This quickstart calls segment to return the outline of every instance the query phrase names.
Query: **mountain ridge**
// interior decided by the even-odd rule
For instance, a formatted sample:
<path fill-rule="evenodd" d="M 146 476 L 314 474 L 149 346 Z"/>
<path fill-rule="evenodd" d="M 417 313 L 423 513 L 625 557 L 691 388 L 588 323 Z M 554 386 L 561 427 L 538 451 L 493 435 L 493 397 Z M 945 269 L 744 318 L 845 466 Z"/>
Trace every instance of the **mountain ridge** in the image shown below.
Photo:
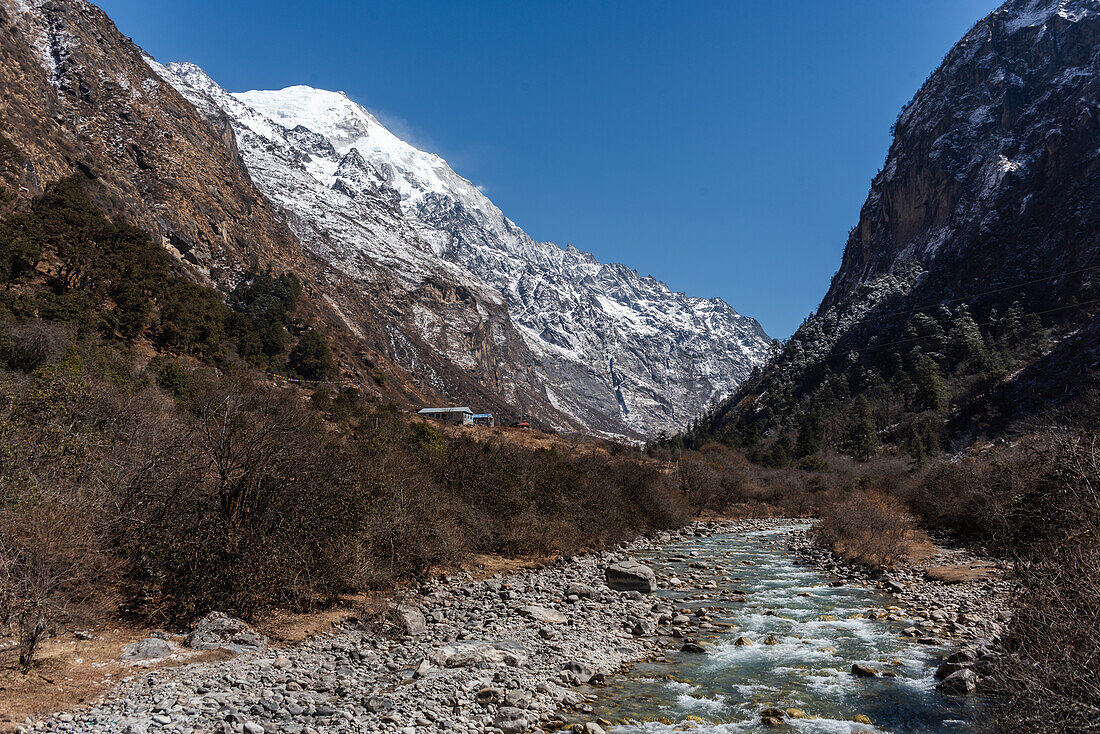
<path fill-rule="evenodd" d="M 344 244 L 321 255 L 344 266 L 363 254 L 379 259 L 413 291 L 431 274 L 444 272 L 474 290 L 480 300 L 503 301 L 549 405 L 578 422 L 612 434 L 616 424 L 637 436 L 682 428 L 707 406 L 730 392 L 763 358 L 771 342 L 756 321 L 740 315 L 723 300 L 688 297 L 619 263 L 604 264 L 578 248 L 533 240 L 466 179 L 454 172 L 440 156 L 418 150 L 387 131 L 370 112 L 340 93 L 298 85 L 279 90 L 229 94 L 193 63 L 152 64 L 167 79 L 202 107 L 210 100 L 234 121 L 247 163 L 262 189 L 299 219 L 297 235 L 325 250 L 332 241 Z M 348 208 L 369 209 L 374 217 L 387 218 L 399 211 L 403 222 L 393 222 L 388 228 L 406 231 L 402 241 L 385 244 L 349 224 L 317 225 L 317 219 L 353 221 Z M 449 358 L 476 370 L 457 334 L 449 334 L 422 309 L 419 322 Z M 301 205 L 307 197 L 325 201 L 330 213 L 316 218 L 317 204 Z M 497 373 L 496 378 L 508 392 L 513 377 Z M 296 179 L 293 197 L 286 195 L 289 179 Z M 280 148 L 279 161 L 271 160 L 271 145 Z"/>

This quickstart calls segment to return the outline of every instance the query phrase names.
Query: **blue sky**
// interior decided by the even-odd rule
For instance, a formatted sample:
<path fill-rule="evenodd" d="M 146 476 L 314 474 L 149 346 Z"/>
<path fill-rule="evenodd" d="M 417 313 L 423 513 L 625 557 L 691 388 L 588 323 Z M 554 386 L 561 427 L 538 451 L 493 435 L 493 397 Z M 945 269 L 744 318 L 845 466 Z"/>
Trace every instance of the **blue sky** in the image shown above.
<path fill-rule="evenodd" d="M 742 313 L 757 317 L 771 336 L 786 338 L 817 305 L 840 261 L 843 244 L 890 143 L 888 130 L 901 107 L 969 27 L 998 4 L 990 0 L 759 0 L 755 2 L 413 2 L 279 2 L 275 0 L 102 0 L 98 2 L 125 33 L 161 61 L 192 60 L 231 92 L 303 84 L 346 92 L 410 142 L 444 156 L 456 171 L 481 186 L 502 210 L 533 237 L 587 249 L 605 261 L 619 261 L 693 295 L 722 297 Z"/>

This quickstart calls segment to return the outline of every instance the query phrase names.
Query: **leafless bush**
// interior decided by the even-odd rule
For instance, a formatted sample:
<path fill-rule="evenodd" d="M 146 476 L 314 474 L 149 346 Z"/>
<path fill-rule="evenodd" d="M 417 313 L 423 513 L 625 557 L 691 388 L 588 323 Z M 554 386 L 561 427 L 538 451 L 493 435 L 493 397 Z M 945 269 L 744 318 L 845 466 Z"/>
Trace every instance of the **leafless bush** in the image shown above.
<path fill-rule="evenodd" d="M 12 369 L 28 372 L 35 370 L 49 361 L 58 359 L 74 345 L 71 332 L 59 324 L 35 320 L 0 325 L 0 354 L 0 363 L 5 363 Z"/>
<path fill-rule="evenodd" d="M 1024 591 L 1015 599 L 1014 614 L 1004 646 L 1008 653 L 997 669 L 994 681 L 1004 707 L 999 724 L 1020 730 L 1093 731 L 1100 716 L 1100 681 L 1095 674 L 1100 664 L 1100 437 L 1093 431 L 1054 430 L 1049 434 L 1049 448 L 1043 452 L 1040 470 L 1014 511 L 1016 565 Z"/>
<path fill-rule="evenodd" d="M 917 531 L 912 518 L 899 500 L 874 491 L 865 490 L 850 493 L 824 508 L 824 518 L 818 527 L 819 539 L 845 558 L 876 568 L 893 565 L 905 557 Z"/>

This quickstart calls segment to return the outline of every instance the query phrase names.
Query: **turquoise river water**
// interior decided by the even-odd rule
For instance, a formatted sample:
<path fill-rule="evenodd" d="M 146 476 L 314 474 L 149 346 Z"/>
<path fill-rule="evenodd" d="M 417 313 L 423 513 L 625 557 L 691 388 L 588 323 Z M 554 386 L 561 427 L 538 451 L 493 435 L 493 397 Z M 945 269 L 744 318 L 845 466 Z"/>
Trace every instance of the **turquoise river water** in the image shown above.
<path fill-rule="evenodd" d="M 974 700 L 946 697 L 936 691 L 933 673 L 946 648 L 922 645 L 901 633 L 909 621 L 880 619 L 896 601 L 889 595 L 858 586 L 831 587 L 827 577 L 786 555 L 786 534 L 799 526 L 693 539 L 667 545 L 658 552 L 638 554 L 639 559 L 663 573 L 688 581 L 683 590 L 662 590 L 657 593 L 678 610 L 706 609 L 709 621 L 733 626 L 689 633 L 706 647 L 706 653 L 679 653 L 679 639 L 666 654 L 667 661 L 640 664 L 601 689 L 594 714 L 616 723 L 612 734 L 650 734 L 675 731 L 720 732 L 762 731 L 935 733 L 969 731 L 967 723 L 980 713 Z M 782 727 L 765 727 L 760 714 L 764 708 L 800 709 L 806 718 L 785 718 Z M 851 674 L 852 665 L 859 661 L 886 673 L 884 677 L 860 678 Z M 752 647 L 733 644 L 741 635 L 753 641 Z M 772 634 L 778 644 L 762 644 Z M 861 714 L 873 723 L 855 721 Z"/>

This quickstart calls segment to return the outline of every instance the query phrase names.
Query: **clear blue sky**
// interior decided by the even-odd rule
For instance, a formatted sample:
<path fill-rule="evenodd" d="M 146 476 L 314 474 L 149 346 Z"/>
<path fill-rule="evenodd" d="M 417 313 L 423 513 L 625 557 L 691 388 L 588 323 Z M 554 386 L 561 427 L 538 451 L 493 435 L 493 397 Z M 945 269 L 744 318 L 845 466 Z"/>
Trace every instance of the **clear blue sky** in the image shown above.
<path fill-rule="evenodd" d="M 606 261 L 619 261 L 693 295 L 722 297 L 741 312 L 757 317 L 772 336 L 786 338 L 818 303 L 839 263 L 844 242 L 889 145 L 889 128 L 900 108 L 970 26 L 998 4 L 992 0 L 832 0 L 729 2 L 565 2 L 489 1 L 279 2 L 275 0 L 103 0 L 99 3 L 125 33 L 161 61 L 192 60 L 230 91 L 275 88 L 301 83 L 345 92 L 410 141 L 445 157 L 457 172 L 482 186 L 506 215 L 538 239 L 574 244 Z"/>

